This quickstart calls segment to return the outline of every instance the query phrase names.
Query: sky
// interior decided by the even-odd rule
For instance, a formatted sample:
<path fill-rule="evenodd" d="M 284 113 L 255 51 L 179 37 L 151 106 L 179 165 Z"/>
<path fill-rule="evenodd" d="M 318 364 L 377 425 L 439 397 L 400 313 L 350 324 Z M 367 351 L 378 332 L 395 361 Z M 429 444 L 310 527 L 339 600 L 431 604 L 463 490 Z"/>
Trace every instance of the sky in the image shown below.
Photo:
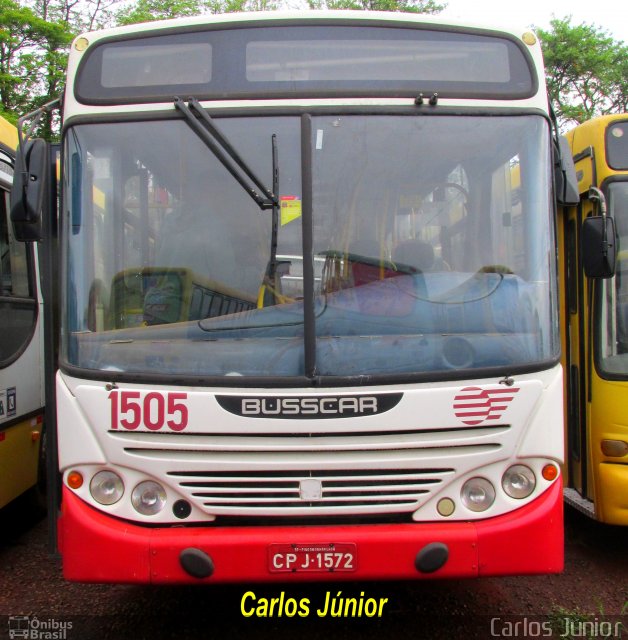
<path fill-rule="evenodd" d="M 552 18 L 562 18 L 572 16 L 571 25 L 578 25 L 584 23 L 593 25 L 606 31 L 617 41 L 622 41 L 628 46 L 628 3 L 624 0 L 599 0 L 595 2 L 588 0 L 441 0 L 449 6 L 438 15 L 443 17 L 456 18 L 484 23 L 496 23 L 520 25 L 525 27 L 534 26 L 547 29 Z"/>

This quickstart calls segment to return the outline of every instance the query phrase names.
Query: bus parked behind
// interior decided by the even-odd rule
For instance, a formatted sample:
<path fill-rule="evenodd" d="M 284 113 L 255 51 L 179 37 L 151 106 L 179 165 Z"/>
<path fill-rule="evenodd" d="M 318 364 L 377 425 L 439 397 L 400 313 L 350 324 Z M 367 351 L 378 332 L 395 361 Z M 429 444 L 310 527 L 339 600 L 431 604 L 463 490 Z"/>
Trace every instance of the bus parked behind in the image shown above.
<path fill-rule="evenodd" d="M 628 114 L 598 117 L 574 128 L 567 135 L 574 159 L 579 184 L 580 200 L 578 206 L 562 208 L 559 221 L 561 272 L 564 297 L 562 325 L 566 399 L 566 427 L 567 473 L 565 495 L 567 502 L 606 524 L 628 525 Z M 609 233 L 606 239 L 617 263 L 610 256 L 606 278 L 588 278 L 586 272 L 586 256 L 582 252 L 582 224 L 590 217 L 603 213 L 614 222 L 615 234 Z"/>
<path fill-rule="evenodd" d="M 15 171 L 15 151 L 17 144 L 17 128 L 0 116 L 0 395 L 0 508 L 22 494 L 30 490 L 37 504 L 41 500 L 45 485 L 44 445 L 43 441 L 44 413 L 43 337 L 42 332 L 43 305 L 39 285 L 38 257 L 35 243 L 17 242 L 9 217 L 9 195 Z"/>

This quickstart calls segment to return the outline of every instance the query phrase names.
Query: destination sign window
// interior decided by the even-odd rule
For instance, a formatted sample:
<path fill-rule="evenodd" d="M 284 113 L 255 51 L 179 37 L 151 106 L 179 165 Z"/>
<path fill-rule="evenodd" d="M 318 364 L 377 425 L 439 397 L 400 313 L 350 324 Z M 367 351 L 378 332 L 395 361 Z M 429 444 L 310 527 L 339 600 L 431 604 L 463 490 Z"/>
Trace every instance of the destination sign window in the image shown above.
<path fill-rule="evenodd" d="M 141 47 L 133 46 L 113 48 L 108 48 L 103 51 L 102 73 L 102 86 L 110 88 L 123 87 L 144 87 L 168 84 L 208 83 L 211 79 L 211 46 L 207 43 L 188 44 L 174 43 L 162 43 Z"/>
<path fill-rule="evenodd" d="M 369 25 L 341 26 L 310 22 L 304 25 L 225 28 L 160 35 L 156 32 L 131 39 L 109 39 L 95 45 L 85 56 L 80 65 L 75 90 L 77 99 L 86 104 L 106 104 L 171 101 L 176 96 L 194 95 L 197 99 L 327 97 L 375 96 L 410 97 L 437 92 L 441 97 L 518 99 L 533 96 L 538 86 L 529 55 L 523 44 L 514 38 L 477 32 Z"/>
<path fill-rule="evenodd" d="M 417 79 L 433 81 L 454 81 L 509 83 L 510 75 L 507 44 L 501 41 L 489 42 L 476 40 L 463 42 L 458 39 L 447 41 L 421 40 L 383 40 L 338 40 L 331 43 L 321 40 L 278 42 L 250 42 L 247 46 L 247 80 L 256 82 L 269 81 L 289 82 L 327 81 L 413 81 Z"/>

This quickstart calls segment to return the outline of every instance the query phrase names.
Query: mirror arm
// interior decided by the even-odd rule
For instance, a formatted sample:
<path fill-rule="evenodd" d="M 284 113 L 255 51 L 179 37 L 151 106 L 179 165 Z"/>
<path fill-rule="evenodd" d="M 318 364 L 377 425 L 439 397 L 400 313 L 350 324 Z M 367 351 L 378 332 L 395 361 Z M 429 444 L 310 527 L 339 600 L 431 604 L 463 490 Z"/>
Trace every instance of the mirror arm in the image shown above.
<path fill-rule="evenodd" d="M 601 190 L 594 186 L 590 186 L 588 194 L 588 198 L 592 201 L 598 203 L 600 210 L 600 214 L 605 221 L 607 214 L 607 209 L 606 198 Z M 607 260 L 609 250 L 607 228 L 606 224 L 604 224 L 602 243 L 602 254 L 605 260 Z"/>
<path fill-rule="evenodd" d="M 601 216 L 606 218 L 607 212 L 606 198 L 601 190 L 594 186 L 590 186 L 589 189 L 588 196 L 589 200 L 599 203 L 600 209 Z"/>
<path fill-rule="evenodd" d="M 24 144 L 32 137 L 33 132 L 40 121 L 44 114 L 52 111 L 61 106 L 61 97 L 58 97 L 53 100 L 46 103 L 37 109 L 19 118 L 17 124 L 18 142 L 19 148 L 24 148 Z M 21 154 L 21 162 L 22 166 L 19 169 L 25 178 L 28 174 L 24 155 Z M 25 128 L 25 123 L 31 121 L 29 126 Z"/>
<path fill-rule="evenodd" d="M 44 114 L 52 111 L 61 106 L 61 97 L 58 97 L 53 100 L 46 103 L 37 109 L 19 118 L 17 125 L 19 141 L 27 140 L 31 137 L 34 130 Z M 24 124 L 32 119 L 32 123 L 24 130 Z"/>

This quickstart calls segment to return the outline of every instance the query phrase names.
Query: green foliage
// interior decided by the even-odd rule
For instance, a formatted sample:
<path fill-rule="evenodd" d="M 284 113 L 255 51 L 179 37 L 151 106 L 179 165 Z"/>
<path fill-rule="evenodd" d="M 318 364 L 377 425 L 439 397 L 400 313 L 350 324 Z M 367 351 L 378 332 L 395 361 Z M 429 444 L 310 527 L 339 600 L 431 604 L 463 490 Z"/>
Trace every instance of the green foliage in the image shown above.
<path fill-rule="evenodd" d="M 241 11 L 270 11 L 280 9 L 282 5 L 282 0 L 136 0 L 135 2 L 118 13 L 117 18 L 118 24 L 124 25 L 170 18 L 200 15 L 208 13 L 227 13 Z M 420 13 L 436 13 L 442 10 L 447 4 L 440 4 L 434 0 L 308 0 L 308 4 L 311 9 L 345 9 L 390 11 Z"/>
<path fill-rule="evenodd" d="M 10 120 L 15 121 L 17 116 L 33 110 L 57 95 L 61 86 L 66 57 L 65 51 L 71 40 L 71 34 L 66 25 L 45 20 L 28 7 L 22 6 L 13 0 L 0 0 L 0 72 L 0 107 L 2 114 Z"/>
<path fill-rule="evenodd" d="M 583 628 L 585 624 L 594 617 L 589 614 L 585 613 L 581 610 L 577 608 L 573 610 L 558 606 L 549 615 L 549 621 L 552 629 L 556 636 L 564 637 L 568 640 L 575 640 L 574 636 L 571 632 L 572 629 L 579 630 Z M 593 640 L 591 637 L 584 640 Z"/>
<path fill-rule="evenodd" d="M 15 126 L 16 125 L 17 125 L 18 116 L 14 113 L 5 111 L 0 105 L 0 116 L 4 118 L 8 121 Z"/>
<path fill-rule="evenodd" d="M 186 17 L 207 14 L 227 13 L 245 11 L 267 11 L 279 9 L 280 1 L 270 0 L 136 0 L 136 2 L 117 14 L 118 24 L 125 25 L 179 17 Z"/>
<path fill-rule="evenodd" d="M 263 11 L 279 9 L 285 0 L 134 0 L 129 4 L 124 0 L 0 0 L 0 113 L 11 121 L 58 96 L 62 92 L 68 48 L 72 38 L 80 32 L 117 24 L 129 24 L 185 16 L 243 11 Z M 606 32 L 590 24 L 571 25 L 571 18 L 553 19 L 549 30 L 538 30 L 544 53 L 550 97 L 561 124 L 578 123 L 600 114 L 628 112 L 628 46 L 615 40 Z M 311 9 L 350 9 L 435 14 L 447 6 L 435 0 L 306 0 Z M 51 126 L 49 120 L 46 124 L 49 135 Z"/>
<path fill-rule="evenodd" d="M 554 605 L 548 616 L 551 627 L 555 637 L 565 638 L 567 640 L 597 640 L 597 638 L 619 638 L 624 637 L 621 633 L 628 630 L 621 619 L 628 611 L 628 601 L 624 606 L 618 616 L 607 615 L 602 601 L 597 599 L 597 613 L 587 613 L 580 608 L 570 609 Z"/>
<path fill-rule="evenodd" d="M 562 123 L 580 123 L 597 115 L 626 112 L 628 108 L 628 49 L 623 42 L 617 42 L 606 32 L 592 25 L 584 24 L 571 26 L 571 18 L 552 19 L 550 31 L 538 30 L 544 54 L 550 97 L 556 113 Z"/>
<path fill-rule="evenodd" d="M 195 0 L 139 0 L 117 14 L 117 20 L 118 24 L 123 25 L 166 19 L 177 17 L 187 17 L 200 14 L 203 10 L 203 5 Z"/>
<path fill-rule="evenodd" d="M 363 10 L 417 13 L 435 14 L 443 10 L 447 4 L 440 4 L 434 0 L 308 0 L 308 4 L 311 9 L 340 9 Z"/>

